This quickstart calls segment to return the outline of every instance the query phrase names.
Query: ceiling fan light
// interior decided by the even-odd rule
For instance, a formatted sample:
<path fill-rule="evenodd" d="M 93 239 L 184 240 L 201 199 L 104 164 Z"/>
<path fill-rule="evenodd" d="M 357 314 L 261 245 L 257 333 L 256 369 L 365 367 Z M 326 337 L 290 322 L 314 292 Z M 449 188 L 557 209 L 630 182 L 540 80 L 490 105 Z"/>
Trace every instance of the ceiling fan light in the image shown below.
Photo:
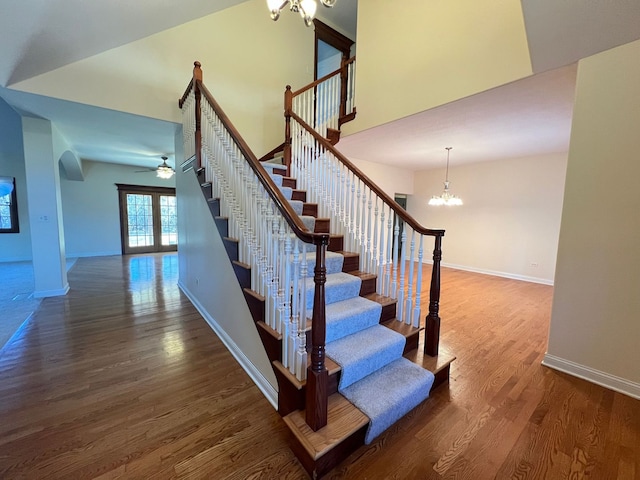
<path fill-rule="evenodd" d="M 166 163 L 167 157 L 162 157 L 163 161 L 163 163 L 158 166 L 156 171 L 157 173 L 157 177 L 161 178 L 162 179 L 169 179 L 173 176 L 175 172 L 172 167 L 171 167 Z"/>

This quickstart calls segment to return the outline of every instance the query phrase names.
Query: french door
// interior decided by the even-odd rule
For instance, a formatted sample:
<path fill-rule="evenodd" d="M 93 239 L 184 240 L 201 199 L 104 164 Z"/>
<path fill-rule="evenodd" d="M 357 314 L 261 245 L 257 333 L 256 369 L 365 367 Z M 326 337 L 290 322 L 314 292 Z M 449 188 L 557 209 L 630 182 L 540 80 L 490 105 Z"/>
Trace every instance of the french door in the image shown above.
<path fill-rule="evenodd" d="M 177 250 L 177 214 L 175 188 L 141 186 L 117 184 L 119 195 L 122 247 L 122 254 L 162 252 Z"/>

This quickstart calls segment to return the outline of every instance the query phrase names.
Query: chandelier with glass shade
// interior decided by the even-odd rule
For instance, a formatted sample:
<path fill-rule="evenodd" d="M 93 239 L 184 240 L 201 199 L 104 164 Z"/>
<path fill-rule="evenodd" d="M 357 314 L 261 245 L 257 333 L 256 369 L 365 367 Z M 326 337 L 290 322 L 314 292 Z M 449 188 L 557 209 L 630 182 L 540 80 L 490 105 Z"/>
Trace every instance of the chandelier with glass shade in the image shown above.
<path fill-rule="evenodd" d="M 158 177 L 162 179 L 170 179 L 174 174 L 175 173 L 172 167 L 168 165 L 166 161 L 167 161 L 168 157 L 164 156 L 160 158 L 164 159 L 163 160 L 163 163 L 158 166 L 156 170 L 157 174 L 157 178 Z"/>
<path fill-rule="evenodd" d="M 315 0 L 267 0 L 268 7 L 271 13 L 271 17 L 274 21 L 278 20 L 281 11 L 288 5 L 290 11 L 299 13 L 307 26 L 310 26 L 316 13 L 317 8 L 317 4 Z M 324 6 L 329 8 L 334 6 L 337 0 L 319 0 Z"/>
<path fill-rule="evenodd" d="M 458 206 L 463 204 L 462 200 L 458 197 L 454 195 L 449 191 L 449 187 L 450 183 L 448 179 L 449 162 L 450 150 L 454 147 L 446 147 L 447 153 L 447 158 L 446 173 L 444 185 L 444 189 L 443 193 L 439 196 L 434 195 L 427 204 L 437 206 L 441 205 L 452 206 Z"/>

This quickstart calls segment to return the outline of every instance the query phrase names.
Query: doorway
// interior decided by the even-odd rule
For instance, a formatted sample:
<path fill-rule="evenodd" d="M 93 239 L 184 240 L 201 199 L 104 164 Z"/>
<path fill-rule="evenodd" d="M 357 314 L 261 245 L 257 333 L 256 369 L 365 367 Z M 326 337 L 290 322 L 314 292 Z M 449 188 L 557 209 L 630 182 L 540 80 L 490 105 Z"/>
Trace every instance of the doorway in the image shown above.
<path fill-rule="evenodd" d="M 164 252 L 177 250 L 177 211 L 175 189 L 166 187 L 153 187 L 117 184 L 119 194 L 120 222 L 122 249 L 123 254 Z"/>

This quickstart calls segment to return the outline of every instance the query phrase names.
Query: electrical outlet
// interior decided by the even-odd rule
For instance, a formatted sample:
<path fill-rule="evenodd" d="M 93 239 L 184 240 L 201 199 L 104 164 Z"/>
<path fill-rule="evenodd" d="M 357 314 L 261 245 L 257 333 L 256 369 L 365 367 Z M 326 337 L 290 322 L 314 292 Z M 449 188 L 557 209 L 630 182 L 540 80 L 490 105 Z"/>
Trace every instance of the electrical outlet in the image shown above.
<path fill-rule="evenodd" d="M 530 267 L 535 268 L 537 268 L 539 265 L 539 263 L 537 262 L 530 262 Z"/>

